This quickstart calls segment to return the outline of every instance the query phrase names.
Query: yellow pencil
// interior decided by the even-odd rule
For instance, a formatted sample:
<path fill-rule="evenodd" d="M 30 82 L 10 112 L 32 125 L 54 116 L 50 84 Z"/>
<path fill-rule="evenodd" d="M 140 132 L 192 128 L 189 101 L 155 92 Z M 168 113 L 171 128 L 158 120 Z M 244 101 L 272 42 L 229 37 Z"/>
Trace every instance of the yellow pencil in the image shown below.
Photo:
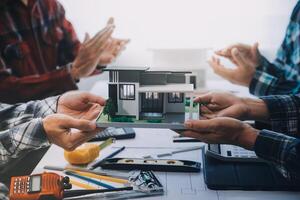
<path fill-rule="evenodd" d="M 84 189 L 89 189 L 96 190 L 97 188 L 83 183 L 75 181 L 76 180 L 71 179 L 70 182 L 71 184 L 76 186 L 79 187 L 83 188 Z"/>
<path fill-rule="evenodd" d="M 104 176 L 98 175 L 91 173 L 78 171 L 74 170 L 69 170 L 72 171 L 80 175 L 85 176 L 91 178 L 99 179 L 101 180 L 105 180 L 111 182 L 123 184 L 128 184 L 128 181 L 123 179 L 113 178 L 114 177 Z"/>

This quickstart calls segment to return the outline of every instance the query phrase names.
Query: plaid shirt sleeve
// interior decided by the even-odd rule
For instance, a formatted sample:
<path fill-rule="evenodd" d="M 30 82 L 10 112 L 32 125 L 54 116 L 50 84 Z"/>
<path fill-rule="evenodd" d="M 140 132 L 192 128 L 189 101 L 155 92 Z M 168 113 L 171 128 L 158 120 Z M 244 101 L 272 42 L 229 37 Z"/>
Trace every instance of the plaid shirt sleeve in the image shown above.
<path fill-rule="evenodd" d="M 4 104 L 0 104 L 0 168 L 7 165 L 10 160 L 19 156 L 23 153 L 33 149 L 36 149 L 49 144 L 44 130 L 42 122 L 42 118 L 48 115 L 56 112 L 56 109 L 58 97 L 51 97 L 45 100 L 37 101 L 32 101 L 25 104 L 11 105 Z"/>
<path fill-rule="evenodd" d="M 4 184 L 0 183 L 0 199 L 3 200 L 9 200 L 8 195 L 9 192 L 8 189 Z"/>
<path fill-rule="evenodd" d="M 291 70 L 288 70 L 292 67 L 283 68 L 279 63 L 275 64 L 270 63 L 266 58 L 262 57 L 260 66 L 258 67 L 257 68 L 253 78 L 250 84 L 250 93 L 255 95 L 258 96 L 273 95 L 278 94 L 295 94 L 299 92 L 300 88 L 297 80 L 289 79 L 288 80 L 285 74 L 290 73 L 299 73 Z"/>
<path fill-rule="evenodd" d="M 275 96 L 270 96 L 260 97 L 266 104 L 268 108 L 269 114 L 269 119 L 272 130 L 278 132 L 284 133 L 289 135 L 294 136 L 300 137 L 300 129 L 299 131 L 300 125 L 300 95 L 273 95 Z"/>
<path fill-rule="evenodd" d="M 275 163 L 277 167 L 284 176 L 290 179 L 296 178 L 300 180 L 300 142 L 299 138 L 300 116 L 300 95 L 282 95 L 278 96 L 274 96 L 260 97 L 267 105 L 269 111 L 271 128 L 274 131 L 262 130 L 257 138 L 254 150 L 258 156 L 264 159 Z"/>
<path fill-rule="evenodd" d="M 271 95 L 284 94 L 295 94 L 299 93 L 300 89 L 300 77 L 299 68 L 300 58 L 299 54 L 300 50 L 300 0 L 296 5 L 291 16 L 289 24 L 286 31 L 285 37 L 277 53 L 276 60 L 271 64 L 266 58 L 262 57 L 261 60 L 260 65 L 257 67 L 256 72 L 250 84 L 250 92 L 257 96 Z"/>
<path fill-rule="evenodd" d="M 260 157 L 273 163 L 274 163 L 279 170 L 283 175 L 285 177 L 291 180 L 295 180 L 296 179 L 300 180 L 300 141 L 297 137 L 292 137 L 282 134 L 271 131 L 266 130 L 262 130 L 257 138 L 254 149 L 256 154 Z"/>

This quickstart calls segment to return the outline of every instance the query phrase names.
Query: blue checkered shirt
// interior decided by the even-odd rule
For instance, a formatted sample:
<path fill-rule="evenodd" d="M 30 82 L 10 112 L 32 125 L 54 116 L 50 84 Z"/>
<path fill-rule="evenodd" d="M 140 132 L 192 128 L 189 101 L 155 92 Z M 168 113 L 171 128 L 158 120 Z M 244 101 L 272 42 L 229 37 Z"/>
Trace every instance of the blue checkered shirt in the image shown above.
<path fill-rule="evenodd" d="M 282 44 L 277 53 L 277 57 L 273 63 L 270 63 L 266 58 L 262 57 L 260 64 L 257 68 L 254 76 L 250 84 L 250 92 L 257 96 L 273 95 L 282 94 L 295 94 L 299 93 L 300 89 L 300 2 L 299 0 L 292 14 L 286 33 L 284 40 Z"/>
<path fill-rule="evenodd" d="M 270 117 L 270 124 L 273 131 L 267 130 L 262 130 L 257 138 L 256 143 L 254 149 L 257 155 L 262 158 L 269 161 L 273 162 L 283 175 L 287 178 L 294 180 L 300 180 L 300 111 L 300 95 L 279 95 L 277 96 L 273 96 L 261 97 L 267 105 L 269 111 Z"/>

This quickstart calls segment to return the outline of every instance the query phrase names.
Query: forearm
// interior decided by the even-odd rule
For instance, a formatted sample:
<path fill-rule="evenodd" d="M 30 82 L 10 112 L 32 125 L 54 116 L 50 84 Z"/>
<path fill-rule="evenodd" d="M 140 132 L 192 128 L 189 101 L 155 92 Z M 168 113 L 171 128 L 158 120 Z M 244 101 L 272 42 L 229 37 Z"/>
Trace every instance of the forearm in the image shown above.
<path fill-rule="evenodd" d="M 269 119 L 269 113 L 268 108 L 266 104 L 263 100 L 259 99 L 247 98 L 242 98 L 242 100 L 247 108 L 247 112 L 245 116 L 245 120 L 265 121 L 268 121 Z"/>
<path fill-rule="evenodd" d="M 31 101 L 27 103 L 21 104 L 12 105 L 4 104 L 0 104 L 0 131 L 1 131 L 12 128 L 36 118 L 43 118 L 46 116 L 57 112 L 57 104 L 59 96 L 55 97 L 51 97 L 44 100 L 36 101 Z"/>
<path fill-rule="evenodd" d="M 56 95 L 61 94 L 66 91 L 78 89 L 77 88 L 76 84 L 67 69 L 61 69 L 63 70 L 58 70 L 45 74 L 37 76 L 29 76 L 20 78 L 12 75 L 7 76 L 3 76 L 0 80 L 0 102 L 9 103 L 25 102 L 36 99 L 42 99 L 47 97 Z"/>
<path fill-rule="evenodd" d="M 11 128 L 6 129 L 1 131 L 0 144 L 0 168 L 4 168 L 9 167 L 8 163 L 14 158 L 16 158 L 29 151 L 35 149 L 40 148 L 44 146 L 48 146 L 49 145 L 45 131 L 43 127 L 42 118 L 35 118 L 35 119 Z"/>
<path fill-rule="evenodd" d="M 298 138 L 292 137 L 279 133 L 267 130 L 259 131 L 251 127 L 249 127 L 241 132 L 236 145 L 240 146 L 246 149 L 254 150 L 257 156 L 269 162 L 273 163 L 286 178 L 292 179 L 300 179 L 300 141 Z"/>

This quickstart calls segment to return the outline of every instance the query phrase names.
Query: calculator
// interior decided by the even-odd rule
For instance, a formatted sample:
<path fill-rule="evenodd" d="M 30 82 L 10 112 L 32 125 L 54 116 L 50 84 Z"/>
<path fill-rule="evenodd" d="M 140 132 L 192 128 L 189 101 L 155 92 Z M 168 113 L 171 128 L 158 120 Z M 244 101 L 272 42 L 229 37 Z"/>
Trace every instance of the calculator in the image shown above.
<path fill-rule="evenodd" d="M 117 140 L 128 139 L 135 138 L 136 134 L 133 128 L 118 128 L 110 127 L 108 128 L 107 128 L 103 131 L 99 132 L 94 138 L 90 140 L 90 142 L 99 141 L 103 141 L 109 138 L 114 138 Z"/>
<path fill-rule="evenodd" d="M 254 151 L 250 151 L 240 147 L 232 145 L 220 144 L 208 144 L 208 148 L 206 152 L 207 155 L 223 161 L 230 161 L 237 162 L 235 161 L 242 162 L 264 162 L 262 159 L 258 158 Z"/>

